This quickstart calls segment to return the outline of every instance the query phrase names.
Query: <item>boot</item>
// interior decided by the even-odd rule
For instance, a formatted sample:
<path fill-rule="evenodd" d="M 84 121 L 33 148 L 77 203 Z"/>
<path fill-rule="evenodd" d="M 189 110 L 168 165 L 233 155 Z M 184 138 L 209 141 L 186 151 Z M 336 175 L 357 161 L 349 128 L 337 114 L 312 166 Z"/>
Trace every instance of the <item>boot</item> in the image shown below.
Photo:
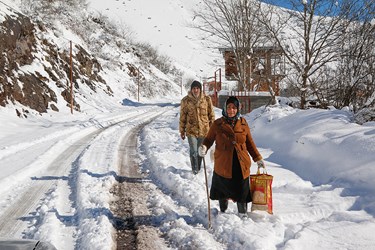
<path fill-rule="evenodd" d="M 203 158 L 199 156 L 198 157 L 198 167 L 197 168 L 199 172 L 201 169 L 202 162 Z"/>
<path fill-rule="evenodd" d="M 191 156 L 190 159 L 192 170 L 192 171 L 195 176 L 198 172 L 197 167 L 197 162 L 196 157 Z"/>
<path fill-rule="evenodd" d="M 219 203 L 220 209 L 221 212 L 225 212 L 228 207 L 228 200 L 226 199 L 219 199 Z"/>
<path fill-rule="evenodd" d="M 247 203 L 245 203 L 237 202 L 238 213 L 243 214 L 247 213 Z"/>

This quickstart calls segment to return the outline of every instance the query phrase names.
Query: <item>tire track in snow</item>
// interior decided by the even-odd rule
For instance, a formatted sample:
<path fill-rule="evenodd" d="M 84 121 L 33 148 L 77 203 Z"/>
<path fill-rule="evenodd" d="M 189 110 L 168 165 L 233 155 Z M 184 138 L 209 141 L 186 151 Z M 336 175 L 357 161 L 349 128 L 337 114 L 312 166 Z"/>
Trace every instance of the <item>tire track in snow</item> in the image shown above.
<path fill-rule="evenodd" d="M 78 166 L 79 158 L 84 154 L 86 149 L 90 144 L 93 139 L 106 130 L 126 121 L 134 119 L 136 117 L 140 119 L 146 119 L 153 111 L 148 110 L 143 114 L 137 113 L 122 119 L 117 118 L 115 123 L 108 122 L 108 125 L 101 128 L 95 128 L 93 132 L 86 134 L 84 137 L 75 135 L 71 136 L 75 141 L 67 144 L 64 150 L 53 160 L 47 165 L 43 167 L 44 170 L 38 174 L 38 177 L 25 177 L 25 182 L 19 185 L 17 191 L 18 193 L 9 199 L 10 203 L 1 211 L 0 218 L 0 236 L 11 238 L 22 238 L 22 234 L 26 234 L 27 237 L 32 238 L 34 234 L 38 232 L 38 227 L 42 226 L 43 218 L 38 218 L 42 206 L 51 199 L 48 195 L 52 195 L 50 191 L 56 190 L 61 183 L 72 193 L 66 195 L 72 206 L 70 209 L 73 214 L 56 214 L 57 217 L 64 218 L 69 218 L 69 221 L 60 221 L 68 227 L 77 227 L 74 212 L 75 201 L 76 186 L 69 186 L 70 179 L 76 179 L 78 174 Z M 56 148 L 52 148 L 44 154 L 50 155 L 56 152 Z M 32 231 L 26 229 L 30 223 L 33 227 Z M 43 163 L 43 156 L 39 156 L 40 163 Z M 51 156 L 45 158 L 51 159 Z M 70 237 L 74 237 L 72 234 Z"/>
<path fill-rule="evenodd" d="M 150 177 L 153 182 L 148 184 L 152 191 L 149 203 L 151 204 L 155 222 L 159 225 L 164 237 L 173 248 L 184 249 L 230 249 L 220 239 L 214 229 L 207 230 L 207 199 L 205 195 L 203 200 L 200 200 L 198 196 L 194 196 L 194 192 L 201 192 L 207 194 L 203 183 L 205 174 L 201 171 L 198 175 L 194 176 L 191 172 L 189 159 L 185 144 L 179 142 L 179 138 L 178 129 L 171 129 L 171 125 L 169 121 L 178 119 L 178 108 L 172 112 L 165 114 L 173 117 L 164 119 L 161 117 L 155 120 L 146 133 L 147 137 L 143 136 L 141 148 L 145 155 L 146 160 L 143 164 L 150 172 Z M 168 158 L 173 157 L 176 161 L 173 166 L 165 166 L 164 158 Z M 159 149 L 164 147 L 166 151 L 159 152 L 152 149 Z M 213 215 L 217 215 L 217 210 L 210 208 Z M 166 135 L 162 141 L 155 141 L 160 139 L 162 134 Z M 169 156 L 169 151 L 175 155 Z M 154 133 L 158 135 L 153 137 Z"/>
<path fill-rule="evenodd" d="M 101 128 L 100 130 L 91 133 L 80 139 L 75 143 L 71 145 L 56 158 L 48 167 L 44 173 L 44 175 L 40 177 L 32 177 L 29 186 L 26 191 L 20 194 L 10 207 L 7 208 L 0 218 L 0 234 L 4 237 L 13 237 L 21 234 L 26 225 L 29 220 L 33 219 L 33 212 L 40 201 L 52 186 L 58 179 L 63 179 L 72 163 L 81 153 L 95 136 L 102 132 Z"/>
<path fill-rule="evenodd" d="M 158 116 L 166 111 L 163 111 L 154 115 L 129 131 L 122 140 L 118 151 L 119 157 L 119 164 L 118 162 L 120 176 L 117 184 L 113 187 L 112 192 L 117 198 L 111 205 L 111 209 L 117 219 L 116 221 L 117 233 L 116 237 L 117 241 L 117 249 L 140 249 L 144 250 L 151 249 L 164 249 L 165 245 L 159 234 L 158 230 L 152 226 L 150 219 L 152 216 L 149 211 L 146 203 L 148 192 L 143 183 L 149 181 L 144 173 L 141 173 L 138 163 L 139 156 L 137 154 L 138 145 L 137 140 L 140 132 L 145 126 L 151 122 Z"/>

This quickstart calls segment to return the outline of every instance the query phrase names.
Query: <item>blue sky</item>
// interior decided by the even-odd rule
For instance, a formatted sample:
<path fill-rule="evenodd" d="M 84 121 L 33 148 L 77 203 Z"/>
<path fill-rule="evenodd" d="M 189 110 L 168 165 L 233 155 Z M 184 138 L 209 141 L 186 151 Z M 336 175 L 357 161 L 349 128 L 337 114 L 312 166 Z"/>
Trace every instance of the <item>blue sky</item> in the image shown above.
<path fill-rule="evenodd" d="M 262 2 L 282 7 L 295 10 L 299 10 L 302 11 L 303 9 L 302 0 L 261 0 L 261 3 Z M 327 15 L 326 8 L 331 4 L 333 0 L 321 0 L 316 3 L 320 6 L 315 14 L 318 15 Z M 365 4 L 369 4 L 369 1 L 367 1 L 360 0 L 354 2 L 358 11 L 365 9 L 372 8 L 370 7 L 364 7 Z M 334 9 L 331 10 L 333 11 L 330 15 L 337 13 L 338 13 L 338 9 L 334 10 Z M 340 4 L 344 3 L 343 2 L 342 0 L 337 0 L 336 2 Z M 311 2 L 311 0 L 306 0 L 307 2 Z M 294 8 L 293 6 L 294 3 Z"/>
<path fill-rule="evenodd" d="M 275 5 L 286 8 L 290 9 L 291 7 L 290 1 L 285 1 L 269 0 L 261 0 L 261 2 L 268 3 L 274 5 Z"/>

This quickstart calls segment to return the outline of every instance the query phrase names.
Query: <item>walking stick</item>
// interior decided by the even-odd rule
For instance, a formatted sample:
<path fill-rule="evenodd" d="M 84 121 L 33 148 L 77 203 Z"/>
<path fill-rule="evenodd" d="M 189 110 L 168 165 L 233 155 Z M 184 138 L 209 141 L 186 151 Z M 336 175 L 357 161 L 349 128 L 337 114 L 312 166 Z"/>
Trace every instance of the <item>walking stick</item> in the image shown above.
<path fill-rule="evenodd" d="M 208 208 L 208 227 L 210 230 L 211 226 L 211 219 L 210 206 L 210 202 L 208 186 L 207 175 L 205 159 L 203 156 L 203 161 L 205 177 L 206 189 L 207 194 Z"/>

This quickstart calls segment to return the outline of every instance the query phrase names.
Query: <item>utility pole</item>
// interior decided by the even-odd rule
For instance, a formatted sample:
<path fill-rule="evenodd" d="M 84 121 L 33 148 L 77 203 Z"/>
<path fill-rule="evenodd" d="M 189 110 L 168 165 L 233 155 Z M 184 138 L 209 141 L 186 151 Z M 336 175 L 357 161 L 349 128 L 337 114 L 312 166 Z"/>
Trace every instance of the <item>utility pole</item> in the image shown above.
<path fill-rule="evenodd" d="M 138 89 L 137 99 L 139 103 L 140 96 L 139 98 L 140 94 L 140 67 L 138 67 L 138 73 L 137 77 Z"/>
<path fill-rule="evenodd" d="M 72 41 L 70 41 L 70 95 L 71 99 L 70 102 L 71 110 L 71 114 L 73 114 L 73 86 L 72 75 L 73 77 L 72 68 Z"/>

